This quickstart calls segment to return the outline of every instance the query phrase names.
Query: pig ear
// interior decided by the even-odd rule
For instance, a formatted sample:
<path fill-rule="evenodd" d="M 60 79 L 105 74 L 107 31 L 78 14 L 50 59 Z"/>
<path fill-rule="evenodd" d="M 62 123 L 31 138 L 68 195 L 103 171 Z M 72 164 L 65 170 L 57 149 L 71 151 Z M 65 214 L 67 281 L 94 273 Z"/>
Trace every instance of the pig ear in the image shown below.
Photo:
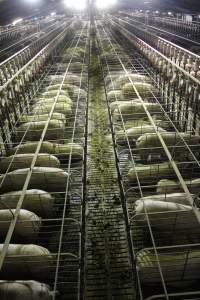
<path fill-rule="evenodd" d="M 49 299 L 53 299 L 53 296 L 58 296 L 59 294 L 59 292 L 57 291 L 53 292 L 49 292 L 49 294 L 51 298 Z"/>

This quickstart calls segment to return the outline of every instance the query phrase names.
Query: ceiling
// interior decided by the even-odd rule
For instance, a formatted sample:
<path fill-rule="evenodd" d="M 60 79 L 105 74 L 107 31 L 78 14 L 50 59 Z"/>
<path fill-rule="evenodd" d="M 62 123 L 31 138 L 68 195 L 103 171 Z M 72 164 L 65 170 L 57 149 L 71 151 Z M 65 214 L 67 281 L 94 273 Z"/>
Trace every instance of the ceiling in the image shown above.
<path fill-rule="evenodd" d="M 63 0 L 0 0 L 0 16 L 1 14 L 0 22 L 4 24 L 12 22 L 13 19 L 17 17 L 22 17 L 39 14 L 44 15 L 51 12 L 52 10 L 56 10 L 62 12 L 63 12 L 63 6 L 62 4 Z M 127 8 L 150 9 L 171 10 L 173 9 L 178 11 L 185 12 L 200 13 L 200 0 L 118 0 L 120 8 Z"/>

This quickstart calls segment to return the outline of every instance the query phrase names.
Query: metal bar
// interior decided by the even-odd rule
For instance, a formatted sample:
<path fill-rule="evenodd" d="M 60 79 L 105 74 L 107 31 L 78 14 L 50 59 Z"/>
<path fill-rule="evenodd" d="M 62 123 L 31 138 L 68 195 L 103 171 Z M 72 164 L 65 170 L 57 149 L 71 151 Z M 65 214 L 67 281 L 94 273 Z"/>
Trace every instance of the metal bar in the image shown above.
<path fill-rule="evenodd" d="M 41 135 L 40 141 L 39 141 L 31 164 L 30 169 L 27 173 L 26 180 L 25 180 L 21 195 L 18 202 L 15 213 L 15 217 L 12 221 L 9 228 L 4 244 L 1 256 L 0 257 L 0 269 L 2 268 L 3 264 L 9 245 L 12 236 L 17 220 L 19 214 L 25 195 L 25 193 L 28 187 L 37 158 L 38 155 L 44 138 L 51 118 L 61 90 L 64 82 L 64 80 L 68 72 L 69 66 L 71 64 L 69 64 L 59 89 L 56 96 L 47 120 L 45 126 Z"/>

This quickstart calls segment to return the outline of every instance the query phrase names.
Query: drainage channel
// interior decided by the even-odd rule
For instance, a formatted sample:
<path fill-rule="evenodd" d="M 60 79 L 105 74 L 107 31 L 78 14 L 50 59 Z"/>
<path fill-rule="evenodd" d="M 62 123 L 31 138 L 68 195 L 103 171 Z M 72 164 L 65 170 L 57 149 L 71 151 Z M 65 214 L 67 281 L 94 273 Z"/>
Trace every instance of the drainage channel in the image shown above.
<path fill-rule="evenodd" d="M 121 203 L 115 159 L 112 141 L 106 137 L 111 134 L 111 129 L 104 86 L 103 76 L 101 71 L 100 60 L 96 38 L 93 28 L 91 31 L 91 51 L 89 73 L 88 133 L 87 186 L 86 228 L 86 261 L 85 284 L 85 299 L 127 299 L 134 299 L 134 293 L 131 268 L 129 260 L 128 247 L 123 211 Z"/>

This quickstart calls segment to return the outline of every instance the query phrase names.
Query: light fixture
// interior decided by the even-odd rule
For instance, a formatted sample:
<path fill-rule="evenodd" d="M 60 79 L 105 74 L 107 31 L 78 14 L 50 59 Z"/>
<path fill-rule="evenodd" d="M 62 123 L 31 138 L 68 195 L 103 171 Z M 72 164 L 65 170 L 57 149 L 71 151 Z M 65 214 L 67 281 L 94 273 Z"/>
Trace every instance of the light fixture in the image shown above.
<path fill-rule="evenodd" d="M 96 0 L 95 3 L 96 7 L 99 9 L 103 9 L 108 8 L 116 4 L 117 1 L 115 0 Z"/>
<path fill-rule="evenodd" d="M 155 11 L 156 14 L 160 14 L 159 13 L 158 9 L 157 11 Z"/>
<path fill-rule="evenodd" d="M 24 20 L 21 18 L 19 18 L 17 19 L 12 22 L 13 27 L 14 26 L 17 24 L 22 22 Z"/>
<path fill-rule="evenodd" d="M 56 15 L 56 12 L 50 12 L 52 13 L 49 15 L 54 16 Z"/>
<path fill-rule="evenodd" d="M 64 3 L 68 8 L 76 10 L 84 10 L 86 7 L 86 0 L 65 0 Z"/>
<path fill-rule="evenodd" d="M 24 2 L 32 4 L 37 3 L 42 0 L 24 0 Z"/>
<path fill-rule="evenodd" d="M 168 15 L 172 15 L 172 11 L 171 13 L 169 10 Z"/>

